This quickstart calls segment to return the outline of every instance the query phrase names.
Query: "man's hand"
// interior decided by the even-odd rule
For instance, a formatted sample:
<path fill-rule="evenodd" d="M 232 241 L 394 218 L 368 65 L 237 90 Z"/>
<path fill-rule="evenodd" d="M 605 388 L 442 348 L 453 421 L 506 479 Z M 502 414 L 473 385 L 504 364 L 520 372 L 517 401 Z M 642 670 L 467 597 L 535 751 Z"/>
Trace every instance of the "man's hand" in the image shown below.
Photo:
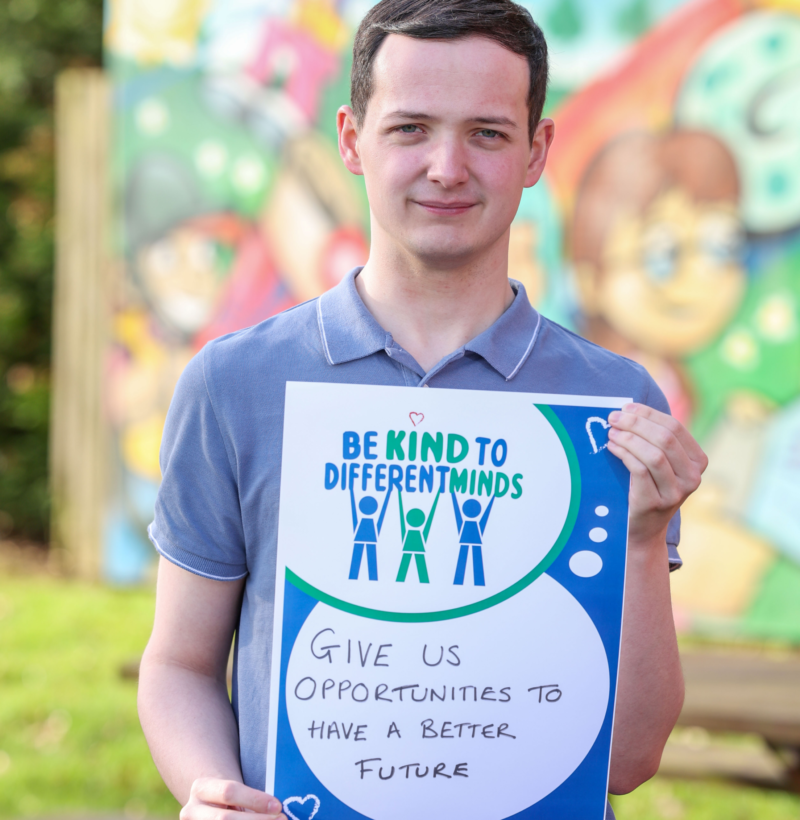
<path fill-rule="evenodd" d="M 629 535 L 630 544 L 648 542 L 655 538 L 663 538 L 670 520 L 681 505 L 698 487 L 708 462 L 707 457 L 695 440 L 681 424 L 671 416 L 641 404 L 627 404 L 619 411 L 612 412 L 608 419 L 611 425 L 608 449 L 622 461 L 631 473 Z"/>
<path fill-rule="evenodd" d="M 682 503 L 699 485 L 708 460 L 700 447 L 682 425 L 670 416 L 640 404 L 629 404 L 609 415 L 609 449 L 631 472 L 629 534 L 624 612 L 616 712 L 611 759 L 609 789 L 614 794 L 627 794 L 656 773 L 664 746 L 682 708 L 684 689 L 670 602 L 668 553 L 666 533 L 669 522 Z"/>
<path fill-rule="evenodd" d="M 199 778 L 193 782 L 189 800 L 180 813 L 180 820 L 235 820 L 234 812 L 247 812 L 258 816 L 253 820 L 287 820 L 281 812 L 281 804 L 276 798 L 235 781 L 213 778 Z"/>

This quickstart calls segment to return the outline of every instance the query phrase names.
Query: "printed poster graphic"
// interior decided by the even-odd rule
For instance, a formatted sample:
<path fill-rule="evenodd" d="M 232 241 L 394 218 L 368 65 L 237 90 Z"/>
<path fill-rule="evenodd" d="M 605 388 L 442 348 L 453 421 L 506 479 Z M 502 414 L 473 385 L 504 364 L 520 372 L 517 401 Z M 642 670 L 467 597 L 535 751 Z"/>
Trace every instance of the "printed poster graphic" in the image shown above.
<path fill-rule="evenodd" d="M 607 449 L 607 415 L 630 399 L 289 382 L 286 395 L 266 789 L 282 799 L 286 815 L 297 820 L 404 820 L 411 804 L 433 815 L 473 818 L 604 818 L 624 589 L 629 473 Z"/>

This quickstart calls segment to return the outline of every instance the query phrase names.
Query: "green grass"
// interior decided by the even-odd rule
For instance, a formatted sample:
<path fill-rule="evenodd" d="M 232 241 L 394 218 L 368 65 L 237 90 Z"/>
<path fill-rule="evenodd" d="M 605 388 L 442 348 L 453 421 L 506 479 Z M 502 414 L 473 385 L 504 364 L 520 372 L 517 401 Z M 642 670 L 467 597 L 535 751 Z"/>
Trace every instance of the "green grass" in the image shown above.
<path fill-rule="evenodd" d="M 154 603 L 152 590 L 120 590 L 38 576 L 19 576 L 0 580 L 0 819 L 42 816 L 51 818 L 68 815 L 116 815 L 138 820 L 148 816 L 177 816 L 178 806 L 163 785 L 151 760 L 136 717 L 136 682 L 120 677 L 120 666 L 139 656 L 149 635 Z M 613 799 L 618 820 L 797 820 L 800 816 L 800 797 L 709 781 L 670 781 L 657 778 L 630 795 Z"/>
<path fill-rule="evenodd" d="M 800 797 L 779 792 L 772 792 L 754 788 L 712 781 L 692 781 L 670 780 L 656 777 L 629 795 L 611 798 L 617 820 L 797 820 L 800 816 Z"/>
<path fill-rule="evenodd" d="M 0 817 L 51 816 L 82 812 L 126 815 L 134 820 L 148 815 L 177 816 L 177 805 L 161 781 L 148 752 L 136 715 L 136 682 L 120 677 L 120 665 L 140 655 L 147 641 L 152 620 L 154 599 L 151 591 L 123 591 L 38 577 L 18 577 L 0 580 L 0 810 Z"/>

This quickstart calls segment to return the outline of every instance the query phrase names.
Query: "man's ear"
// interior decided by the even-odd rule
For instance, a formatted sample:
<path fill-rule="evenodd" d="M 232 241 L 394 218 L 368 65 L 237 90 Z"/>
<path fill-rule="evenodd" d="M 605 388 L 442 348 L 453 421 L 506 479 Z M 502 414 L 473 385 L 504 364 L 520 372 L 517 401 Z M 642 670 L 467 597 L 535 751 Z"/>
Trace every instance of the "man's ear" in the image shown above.
<path fill-rule="evenodd" d="M 525 180 L 524 187 L 531 187 L 537 183 L 544 170 L 549 149 L 553 141 L 555 130 L 555 124 L 552 119 L 546 118 L 540 120 L 536 127 L 531 145 L 530 157 Z"/>
<path fill-rule="evenodd" d="M 338 109 L 337 118 L 338 146 L 340 155 L 347 169 L 355 175 L 364 175 L 358 150 L 358 138 L 355 115 L 350 106 L 344 105 Z"/>
<path fill-rule="evenodd" d="M 584 314 L 588 316 L 596 316 L 600 313 L 598 302 L 599 296 L 598 279 L 600 275 L 594 264 L 587 261 L 574 262 L 572 268 L 576 287 Z"/>

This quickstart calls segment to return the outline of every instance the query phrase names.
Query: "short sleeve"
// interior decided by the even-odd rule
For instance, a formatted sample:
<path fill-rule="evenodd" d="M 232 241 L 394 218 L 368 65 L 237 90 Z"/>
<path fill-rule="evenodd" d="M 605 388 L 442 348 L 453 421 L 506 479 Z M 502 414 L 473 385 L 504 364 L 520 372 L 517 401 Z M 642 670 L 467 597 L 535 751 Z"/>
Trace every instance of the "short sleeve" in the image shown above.
<path fill-rule="evenodd" d="M 667 530 L 667 539 L 670 572 L 680 568 L 683 562 L 678 550 L 680 539 L 681 515 L 679 509 L 670 521 Z M 648 375 L 650 386 L 645 403 L 659 411 L 671 414 L 671 410 L 664 394 L 652 378 Z"/>
<path fill-rule="evenodd" d="M 162 481 L 157 497 L 154 520 L 147 531 L 158 552 L 173 563 L 198 575 L 217 580 L 236 580 L 247 575 L 247 568 L 241 511 L 234 469 L 207 389 L 204 371 L 205 348 L 190 362 L 178 382 L 166 421 L 160 454 Z"/>

